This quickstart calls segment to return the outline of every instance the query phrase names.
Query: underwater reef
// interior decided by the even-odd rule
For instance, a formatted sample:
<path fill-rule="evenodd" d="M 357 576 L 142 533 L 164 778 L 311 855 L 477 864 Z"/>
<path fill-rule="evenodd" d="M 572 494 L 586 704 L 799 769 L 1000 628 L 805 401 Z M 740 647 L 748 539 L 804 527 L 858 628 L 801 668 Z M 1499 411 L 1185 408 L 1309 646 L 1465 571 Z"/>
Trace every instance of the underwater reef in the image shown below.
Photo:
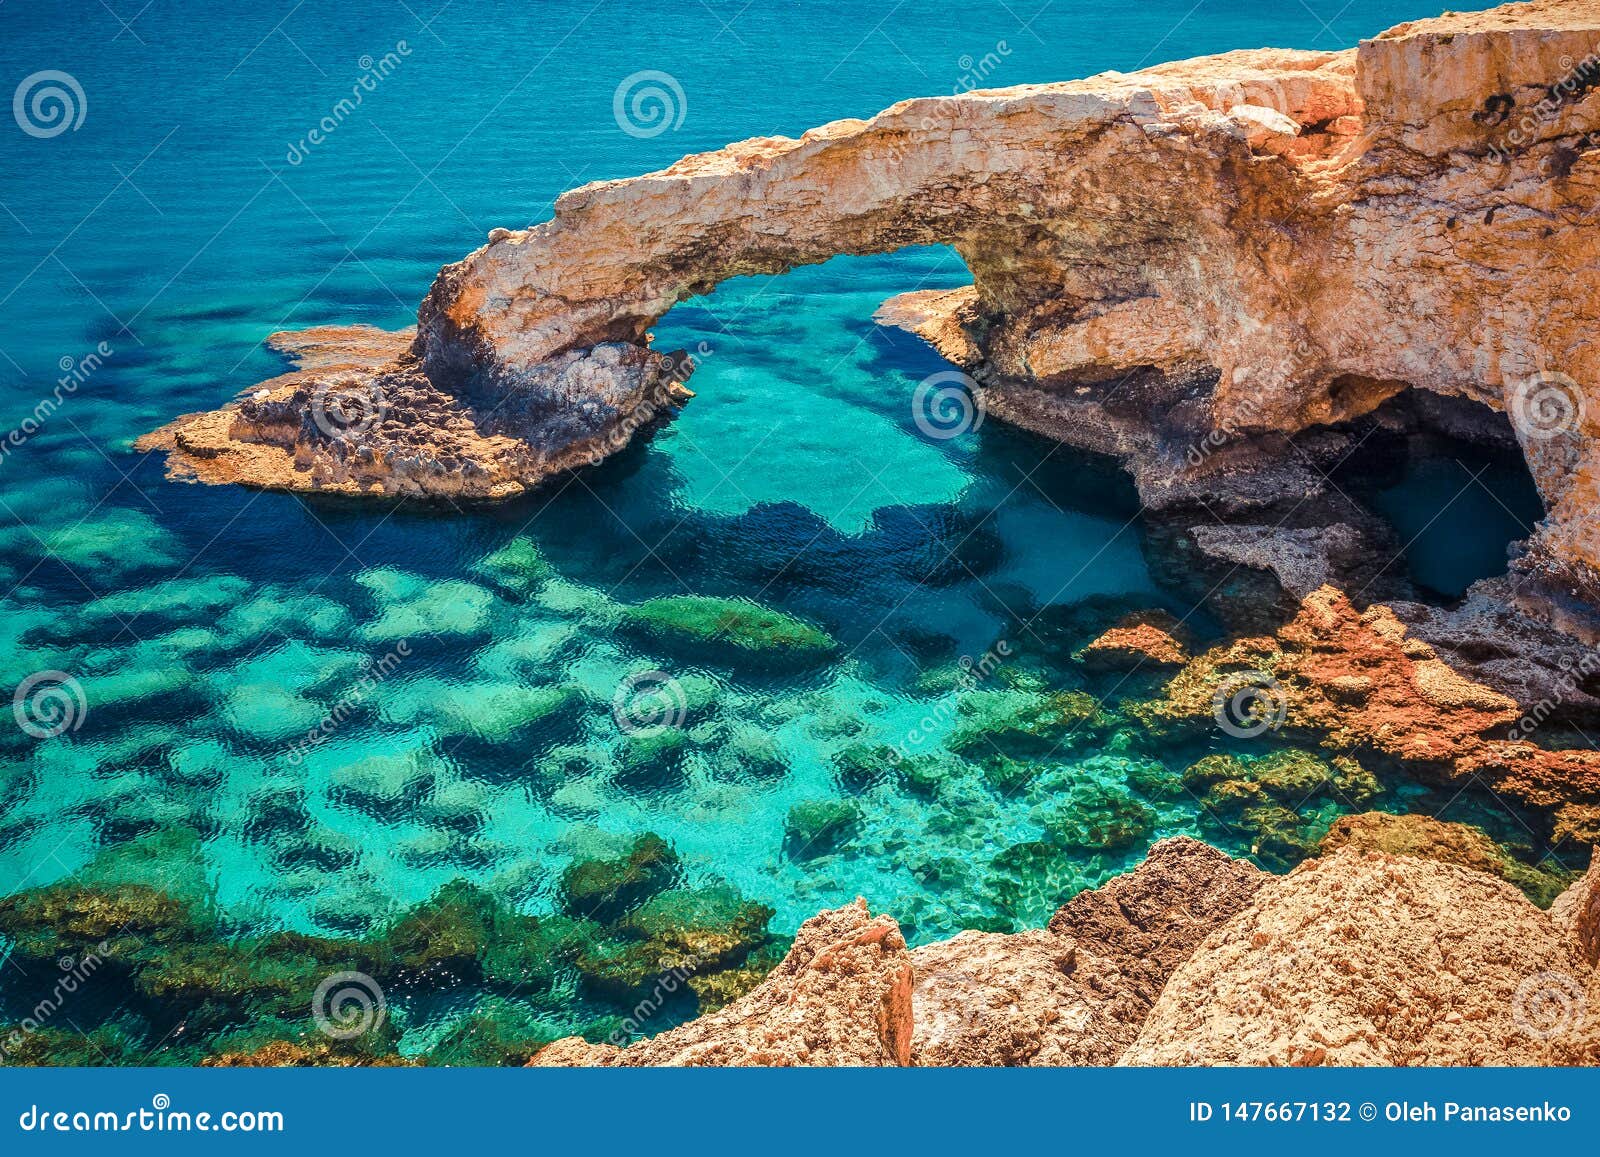
<path fill-rule="evenodd" d="M 520 914 L 476 884 L 454 881 L 368 938 L 334 938 L 292 932 L 242 933 L 216 912 L 201 875 L 196 833 L 175 827 L 107 851 L 70 880 L 0 898 L 0 930 L 14 972 L 6 1003 L 28 1011 L 13 1024 L 0 1024 L 0 1050 L 8 1064 L 275 1064 L 316 1065 L 393 1064 L 507 1065 L 523 1063 L 556 1036 L 573 987 L 592 997 L 593 1018 L 583 1031 L 595 1039 L 628 1039 L 637 1002 L 681 991 L 691 1008 L 709 1011 L 742 995 L 781 957 L 785 942 L 767 930 L 773 910 L 745 901 L 729 886 L 685 887 L 676 855 L 660 837 L 642 834 L 622 857 L 575 862 L 560 878 L 558 910 L 540 917 Z M 421 1052 L 398 1053 L 406 1006 L 444 999 L 463 1007 Z M 329 978 L 343 979 L 345 1005 L 325 995 Z M 51 1019 L 70 997 L 75 1029 Z M 152 886 L 152 866 L 167 884 Z"/>

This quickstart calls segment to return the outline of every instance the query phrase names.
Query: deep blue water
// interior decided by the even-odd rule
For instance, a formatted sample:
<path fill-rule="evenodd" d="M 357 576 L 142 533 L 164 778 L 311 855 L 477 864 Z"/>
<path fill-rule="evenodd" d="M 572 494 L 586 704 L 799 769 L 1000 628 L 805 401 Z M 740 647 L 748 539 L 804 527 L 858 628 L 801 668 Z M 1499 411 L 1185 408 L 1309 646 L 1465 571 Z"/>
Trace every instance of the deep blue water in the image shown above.
<path fill-rule="evenodd" d="M 652 830 L 670 839 L 698 877 L 724 879 L 777 910 L 776 929 L 861 893 L 923 940 L 980 920 L 1037 924 L 1064 895 L 1138 859 L 1144 845 L 1084 856 L 1043 890 L 996 892 L 989 865 L 1000 851 L 1039 837 L 1042 795 L 990 792 L 972 769 L 938 808 L 889 784 L 842 784 L 838 760 L 851 746 L 898 743 L 945 696 L 961 662 L 1008 638 L 1029 649 L 1041 618 L 1093 597 L 1184 614 L 1150 580 L 1129 485 L 1116 472 L 996 424 L 946 442 L 919 434 L 908 404 L 914 384 L 943 365 L 918 342 L 872 325 L 872 310 L 892 293 L 965 282 L 961 261 L 943 249 L 851 260 L 733 284 L 676 310 L 657 328 L 658 345 L 703 350 L 694 403 L 654 438 L 576 480 L 499 509 L 444 512 L 170 484 L 132 441 L 179 413 L 211 408 L 282 367 L 261 343 L 271 331 L 329 323 L 408 324 L 437 267 L 480 245 L 489 228 L 538 222 L 566 188 L 661 167 L 685 153 L 874 111 L 904 97 L 952 91 L 987 57 L 986 87 L 1054 80 L 1242 46 L 1342 47 L 1435 5 L 1357 0 L 1340 8 L 1218 0 L 1107 4 L 691 2 L 230 4 L 9 2 L 0 7 L 0 76 L 8 87 L 45 68 L 71 73 L 88 102 L 82 127 L 44 140 L 0 125 L 0 427 L 18 426 L 59 378 L 105 343 L 103 362 L 0 467 L 0 647 L 9 688 L 36 670 L 68 671 L 86 692 L 82 727 L 50 740 L 6 735 L 0 795 L 0 893 L 67 878 L 101 850 L 176 824 L 202 832 L 207 886 L 242 925 L 360 932 L 463 874 L 539 912 L 562 866 Z M 825 628 L 843 648 L 836 661 L 796 673 L 685 656 L 618 634 L 625 606 L 684 592 L 749 598 Z M 671 775 L 641 782 L 609 707 L 628 675 L 656 668 L 711 688 L 718 704 Z M 854 796 L 867 806 L 863 828 L 845 853 L 804 860 L 785 853 L 785 817 L 796 802 Z M 621 79 L 647 68 L 673 74 L 686 96 L 682 127 L 645 139 L 619 130 L 612 97 Z M 1055 782 L 1122 782 L 1131 761 L 1168 759 L 1177 770 L 1194 752 L 1129 754 L 1126 747 L 1061 755 Z M 303 761 L 287 753 L 398 642 L 410 652 Z M 386 52 L 399 62 L 336 130 L 291 162 L 291 149 Z M 507 591 L 483 562 L 507 546 L 537 549 L 553 574 L 528 597 Z M 287 789 L 305 801 L 303 823 L 265 839 L 251 832 L 263 800 Z M 1155 834 L 1198 830 L 1193 800 L 1164 800 Z M 555 689 L 582 704 L 529 727 L 528 695 Z M 1079 677 L 1059 654 L 1035 663 L 1060 687 Z M 976 709 L 1001 710 L 1015 690 L 979 689 Z"/>

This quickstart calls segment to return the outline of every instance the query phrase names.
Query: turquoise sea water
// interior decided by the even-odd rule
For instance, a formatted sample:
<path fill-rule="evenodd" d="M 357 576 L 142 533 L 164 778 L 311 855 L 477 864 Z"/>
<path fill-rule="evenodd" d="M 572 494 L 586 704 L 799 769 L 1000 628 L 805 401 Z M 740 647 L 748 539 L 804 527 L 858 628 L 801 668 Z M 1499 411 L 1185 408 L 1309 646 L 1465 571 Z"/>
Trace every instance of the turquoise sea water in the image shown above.
<path fill-rule="evenodd" d="M 71 73 L 88 104 L 82 127 L 45 140 L 0 123 L 0 426 L 19 426 L 64 375 L 76 383 L 39 430 L 0 459 L 0 645 L 8 690 L 34 672 L 68 672 L 85 697 L 77 729 L 43 740 L 6 726 L 0 744 L 0 894 L 70 879 L 103 852 L 177 828 L 198 832 L 204 888 L 235 927 L 364 935 L 457 877 L 476 881 L 527 913 L 550 910 L 561 870 L 654 831 L 675 846 L 690 883 L 722 881 L 775 910 L 775 931 L 861 894 L 923 942 L 965 927 L 1039 924 L 1065 896 L 1135 862 L 1155 835 L 1196 831 L 1248 853 L 1253 837 L 1206 822 L 1195 799 L 1130 789 L 1130 769 L 1177 773 L 1219 743 L 1166 751 L 1125 728 L 1042 758 L 1049 774 L 1020 790 L 945 750 L 961 720 L 1016 712 L 1044 692 L 1099 687 L 1069 657 L 1083 609 L 1192 611 L 1158 590 L 1147 569 L 1131 486 L 1115 471 L 993 422 L 947 442 L 920 433 L 909 406 L 913 387 L 943 364 L 917 342 L 870 322 L 886 296 L 968 279 L 953 252 L 924 249 L 737 282 L 677 309 L 656 329 L 658 346 L 700 350 L 695 400 L 673 424 L 599 468 L 516 504 L 468 511 L 367 505 L 173 484 L 133 439 L 180 413 L 213 407 L 282 367 L 261 343 L 273 330 L 331 323 L 408 324 L 437 267 L 479 245 L 489 228 L 538 222 L 565 188 L 662 167 L 684 153 L 871 112 L 906 96 L 953 91 L 978 69 L 988 86 L 1047 81 L 1247 45 L 1340 47 L 1433 6 L 1385 1 L 1303 5 L 1177 0 L 1132 5 L 702 2 L 230 4 L 12 3 L 0 8 L 0 74 L 9 86 L 44 68 Z M 629 632 L 628 607 L 681 594 L 745 598 L 814 624 L 839 643 L 825 660 L 796 667 Z M 1042 870 L 1018 867 L 1059 809 L 1104 790 L 1150 811 L 1140 839 L 1060 853 Z M 620 130 L 612 99 L 622 79 L 647 68 L 672 74 L 684 90 L 682 126 L 645 138 Z M 618 689 L 657 671 L 686 688 L 688 717 L 653 748 L 618 724 Z M 858 770 L 862 751 L 902 744 L 915 731 L 943 779 L 936 793 Z M 856 804 L 855 824 L 834 849 L 797 846 L 790 810 L 816 802 Z M 325 140 L 290 160 L 291 149 L 386 52 L 399 61 Z M 961 694 L 962 665 L 1006 643 L 1005 670 Z M 1398 508 L 1419 527 L 1446 501 L 1424 486 Z M 1456 809 L 1516 837 L 1521 823 L 1465 799 Z M 1461 565 L 1493 571 L 1494 543 Z M 302 743 L 331 713 L 339 717 L 323 742 Z M 1403 807 L 1422 792 L 1400 787 L 1384 806 Z M 540 1013 L 569 1026 L 559 999 Z"/>

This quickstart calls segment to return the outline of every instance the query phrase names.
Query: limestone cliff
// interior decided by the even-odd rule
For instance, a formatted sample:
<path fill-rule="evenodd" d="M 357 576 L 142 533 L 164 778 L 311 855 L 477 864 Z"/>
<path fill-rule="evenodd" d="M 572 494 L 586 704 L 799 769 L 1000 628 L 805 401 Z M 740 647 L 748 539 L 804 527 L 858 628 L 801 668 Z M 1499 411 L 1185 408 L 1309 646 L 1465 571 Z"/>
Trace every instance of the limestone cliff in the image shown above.
<path fill-rule="evenodd" d="M 304 369 L 215 414 L 182 419 L 149 443 L 169 446 L 175 472 L 277 488 L 495 498 L 517 493 L 557 471 L 605 456 L 680 400 L 689 364 L 649 349 L 648 327 L 671 306 L 732 276 L 921 244 L 952 244 L 973 271 L 974 287 L 898 310 L 985 382 L 991 411 L 1164 467 L 1146 489 L 1195 486 L 1262 457 L 1248 436 L 1352 419 L 1411 386 L 1506 411 L 1550 511 L 1521 565 L 1549 597 L 1600 605 L 1600 529 L 1591 391 L 1599 377 L 1596 201 L 1600 154 L 1589 131 L 1600 113 L 1600 0 L 1542 0 L 1403 25 L 1346 52 L 1241 51 L 1086 80 L 905 101 L 868 120 L 835 121 L 801 137 L 748 140 L 643 177 L 592 184 L 563 195 L 552 220 L 524 231 L 494 230 L 486 246 L 442 271 L 419 311 L 416 339 L 393 360 Z"/>

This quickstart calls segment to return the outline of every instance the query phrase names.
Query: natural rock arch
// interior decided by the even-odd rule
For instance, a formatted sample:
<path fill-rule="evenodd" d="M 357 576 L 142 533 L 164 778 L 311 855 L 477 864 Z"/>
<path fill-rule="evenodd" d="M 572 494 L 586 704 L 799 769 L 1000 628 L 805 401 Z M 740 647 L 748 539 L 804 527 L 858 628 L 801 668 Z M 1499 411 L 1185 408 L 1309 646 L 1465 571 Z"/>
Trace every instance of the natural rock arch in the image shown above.
<path fill-rule="evenodd" d="M 442 271 L 420 309 L 416 336 L 322 331 L 279 341 L 302 365 L 222 411 L 182 419 L 146 442 L 170 448 L 172 469 L 203 479 L 292 489 L 495 498 L 516 494 L 558 471 L 606 456 L 678 397 L 684 366 L 649 349 L 648 328 L 671 306 L 733 276 L 935 242 L 954 246 L 974 274 L 973 290 L 911 302 L 915 328 L 986 381 L 1052 388 L 1140 369 L 1214 376 L 1215 388 L 1162 416 L 1163 438 L 1299 429 L 1364 413 L 1407 385 L 1472 398 L 1510 413 L 1550 514 L 1522 564 L 1546 586 L 1600 603 L 1600 528 L 1594 517 L 1595 456 L 1587 389 L 1600 375 L 1597 347 L 1600 153 L 1587 133 L 1600 105 L 1591 74 L 1568 81 L 1600 41 L 1600 5 L 1593 0 L 1546 0 L 1405 25 L 1344 53 L 1244 51 L 1082 81 L 905 101 L 870 119 L 833 122 L 801 137 L 745 141 L 640 178 L 592 184 L 562 196 L 552 220 L 524 231 L 494 230 L 487 245 Z"/>

